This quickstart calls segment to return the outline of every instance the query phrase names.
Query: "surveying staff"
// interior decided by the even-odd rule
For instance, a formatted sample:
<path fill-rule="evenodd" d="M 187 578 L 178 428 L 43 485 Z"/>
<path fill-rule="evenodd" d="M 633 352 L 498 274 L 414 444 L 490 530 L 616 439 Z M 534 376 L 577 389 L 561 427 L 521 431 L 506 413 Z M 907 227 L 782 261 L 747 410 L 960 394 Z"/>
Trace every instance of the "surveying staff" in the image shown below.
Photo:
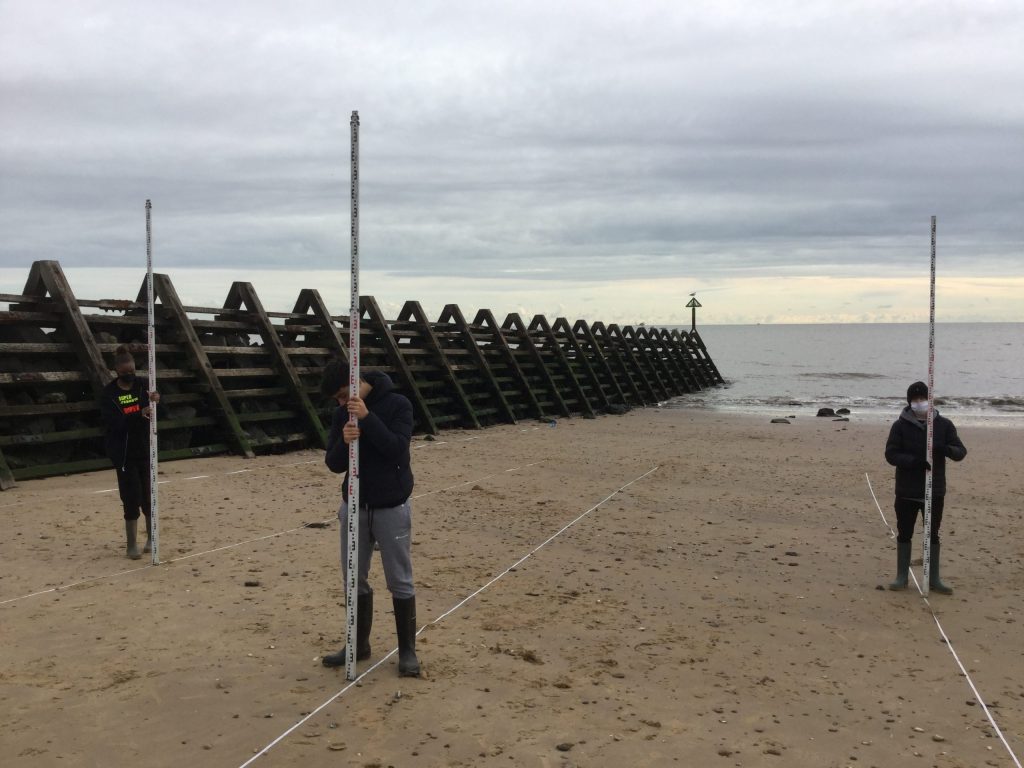
<path fill-rule="evenodd" d="M 907 589 L 912 537 L 918 513 L 923 513 L 926 480 L 925 471 L 932 471 L 931 543 L 930 550 L 929 589 L 940 594 L 950 595 L 954 591 L 940 580 L 940 546 L 939 531 L 942 520 L 946 487 L 945 478 L 945 461 L 947 457 L 955 461 L 963 460 L 967 452 L 952 422 L 935 412 L 933 423 L 933 453 L 930 461 L 926 455 L 927 439 L 928 388 L 925 383 L 918 381 L 909 386 L 907 393 L 908 404 L 891 428 L 885 450 L 886 461 L 895 467 L 895 511 L 897 519 L 897 577 L 888 587 L 893 590 Z"/>
<path fill-rule="evenodd" d="M 107 430 L 106 441 L 106 453 L 115 468 L 125 524 L 127 558 L 140 560 L 141 554 L 137 545 L 137 525 L 140 512 L 145 516 L 147 537 L 143 552 L 150 552 L 152 544 L 150 527 L 151 511 L 149 420 L 152 409 L 160 400 L 158 392 L 148 390 L 148 380 L 136 378 L 134 358 L 125 346 L 119 346 L 115 353 L 115 370 L 117 377 L 103 388 L 100 400 L 101 414 Z"/>
<path fill-rule="evenodd" d="M 369 640 L 373 614 L 373 593 L 367 579 L 375 541 L 379 545 L 386 583 L 392 596 L 399 650 L 399 676 L 419 677 L 420 667 L 415 651 L 416 615 L 411 556 L 411 508 L 408 501 L 414 484 L 410 463 L 410 446 L 413 423 L 412 405 L 408 399 L 395 391 L 392 381 L 384 372 L 368 372 L 360 376 L 358 397 L 349 397 L 349 366 L 345 361 L 328 362 L 323 372 L 321 390 L 323 395 L 337 400 L 340 407 L 334 413 L 327 443 L 325 462 L 332 472 L 343 473 L 349 469 L 349 444 L 359 438 L 359 519 L 356 659 L 368 659 L 371 653 Z M 348 501 L 344 498 L 338 515 L 341 526 L 341 557 L 343 574 L 347 580 Z M 324 656 L 321 663 L 335 668 L 346 664 L 344 649 Z M 357 424 L 349 423 L 349 414 L 356 416 Z"/>

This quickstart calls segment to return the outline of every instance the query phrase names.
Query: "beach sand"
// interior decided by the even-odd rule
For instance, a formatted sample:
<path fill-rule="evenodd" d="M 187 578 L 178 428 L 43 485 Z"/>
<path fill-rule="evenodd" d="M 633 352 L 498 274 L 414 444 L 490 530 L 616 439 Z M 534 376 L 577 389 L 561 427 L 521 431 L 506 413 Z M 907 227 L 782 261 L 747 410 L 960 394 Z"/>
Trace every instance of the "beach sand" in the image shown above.
<path fill-rule="evenodd" d="M 342 670 L 324 669 L 319 656 L 343 644 L 344 618 L 336 509 L 341 486 L 316 450 L 247 460 L 229 456 L 161 466 L 161 567 L 126 560 L 113 471 L 28 482 L 0 495 L 3 534 L 0 549 L 0 763 L 14 766 L 239 766 L 343 690 L 254 763 L 268 766 L 1005 766 L 1013 764 L 938 630 L 932 610 L 1017 756 L 1024 756 L 1024 661 L 1020 651 L 1024 542 L 1016 528 L 1024 498 L 1024 440 L 1017 429 L 960 428 L 968 459 L 951 467 L 943 535 L 943 579 L 957 590 L 949 597 L 877 589 L 893 578 L 895 547 L 865 478 L 892 526 L 892 472 L 882 455 L 888 424 L 799 415 L 791 424 L 769 424 L 769 418 L 698 410 L 644 409 L 619 417 L 532 422 L 414 440 L 414 549 L 423 679 L 398 679 L 394 654 L 349 688 Z M 377 593 L 371 666 L 395 648 L 393 616 L 378 560 L 370 573 Z"/>

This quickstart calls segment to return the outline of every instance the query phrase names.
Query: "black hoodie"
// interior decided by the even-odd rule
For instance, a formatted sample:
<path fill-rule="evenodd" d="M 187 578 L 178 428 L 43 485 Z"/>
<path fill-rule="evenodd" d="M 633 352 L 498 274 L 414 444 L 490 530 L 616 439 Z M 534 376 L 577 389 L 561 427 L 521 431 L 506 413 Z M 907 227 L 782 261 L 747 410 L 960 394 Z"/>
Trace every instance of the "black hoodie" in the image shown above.
<path fill-rule="evenodd" d="M 926 423 L 917 419 L 912 409 L 908 405 L 902 412 L 900 418 L 892 425 L 885 449 L 885 457 L 888 463 L 896 467 L 895 478 L 895 495 L 900 498 L 923 499 L 925 494 Z M 956 429 L 951 421 L 939 415 L 936 410 L 933 426 L 933 457 L 931 461 L 933 474 L 933 495 L 944 496 L 946 491 L 945 474 L 945 461 L 947 457 L 955 461 L 961 461 L 967 455 L 967 450 L 958 436 Z"/>
<path fill-rule="evenodd" d="M 382 372 L 366 372 L 361 377 L 373 387 L 364 401 L 369 412 L 366 418 L 359 420 L 358 425 L 361 431 L 359 443 L 359 491 L 360 503 L 371 507 L 395 507 L 406 501 L 412 492 L 414 481 L 410 463 L 410 445 L 413 426 L 413 413 L 410 401 L 396 391 L 390 378 Z M 328 437 L 325 463 L 333 473 L 342 473 L 348 470 L 349 450 L 342 437 L 342 428 L 348 420 L 347 409 L 339 407 L 334 413 Z"/>
<path fill-rule="evenodd" d="M 148 380 L 136 377 L 130 390 L 122 390 L 116 379 L 104 386 L 100 400 L 100 410 L 107 432 L 105 448 L 107 455 L 115 467 L 122 467 L 129 461 L 149 460 L 149 421 L 142 416 L 142 410 L 149 406 Z"/>

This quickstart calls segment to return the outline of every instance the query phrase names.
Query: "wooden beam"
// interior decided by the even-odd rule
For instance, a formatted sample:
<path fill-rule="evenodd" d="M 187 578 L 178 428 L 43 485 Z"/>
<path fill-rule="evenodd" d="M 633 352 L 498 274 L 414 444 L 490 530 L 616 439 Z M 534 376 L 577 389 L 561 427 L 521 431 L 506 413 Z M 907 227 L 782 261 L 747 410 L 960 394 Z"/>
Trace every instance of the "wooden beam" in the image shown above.
<path fill-rule="evenodd" d="M 248 458 L 253 458 L 255 454 L 218 377 L 200 341 L 192 323 L 186 314 L 170 278 L 163 274 L 153 274 L 154 302 L 158 297 L 162 307 L 176 325 L 186 351 L 191 358 L 197 375 L 201 383 L 207 388 L 208 396 L 212 398 L 211 409 L 223 425 L 238 452 Z"/>
<path fill-rule="evenodd" d="M 301 414 L 305 417 L 314 437 L 322 448 L 327 447 L 327 432 L 317 411 L 310 400 L 295 368 L 292 364 L 276 328 L 272 323 L 266 312 L 251 283 L 243 282 L 234 282 L 225 302 L 225 308 L 237 309 L 244 305 L 256 321 L 257 327 L 265 346 L 270 349 L 280 372 L 283 372 L 284 384 L 288 387 Z"/>
<path fill-rule="evenodd" d="M 395 370 L 397 370 L 408 393 L 414 409 L 418 414 L 425 431 L 436 435 L 439 431 L 432 414 L 394 337 L 391 332 L 389 325 L 373 296 L 360 296 L 361 311 L 369 316 L 369 321 L 374 326 L 373 330 L 378 333 L 383 343 L 386 354 Z"/>
<path fill-rule="evenodd" d="M 471 425 L 477 429 L 483 428 L 476 413 L 455 373 L 449 360 L 432 326 L 426 316 L 419 302 L 407 300 L 398 316 L 398 321 L 415 323 L 416 327 L 420 332 L 429 350 L 433 352 L 445 377 L 455 394 L 456 398 L 461 405 Z"/>
<path fill-rule="evenodd" d="M 592 330 L 585 320 L 580 319 L 572 327 L 571 336 L 576 339 L 582 338 L 590 350 L 592 355 L 598 362 L 610 381 L 612 387 L 618 395 L 620 403 L 625 404 L 629 401 L 625 392 L 620 385 L 609 363 L 595 337 Z"/>
<path fill-rule="evenodd" d="M 560 364 L 577 395 L 582 411 L 589 416 L 595 415 L 594 408 L 588 397 L 552 328 L 544 315 L 539 314 L 534 316 L 527 330 L 541 334 L 551 349 L 555 358 Z M 595 387 L 597 395 L 603 396 L 599 381 Z"/>
<path fill-rule="evenodd" d="M 634 398 L 636 403 L 642 406 L 648 402 L 640 390 L 628 364 L 603 323 L 599 321 L 590 326 L 591 337 L 606 356 L 614 359 Z"/>
<path fill-rule="evenodd" d="M 512 371 L 528 401 L 528 405 L 532 407 L 537 418 L 544 419 L 545 415 L 542 407 L 525 376 L 492 313 L 489 309 L 480 309 L 474 320 L 474 325 L 479 326 L 488 334 L 507 360 Z"/>
<path fill-rule="evenodd" d="M 567 417 L 571 415 L 571 411 L 565 402 L 540 352 L 530 335 L 528 328 L 518 313 L 509 313 L 501 327 L 504 334 L 508 332 L 514 333 L 517 340 L 527 349 L 548 389 L 562 415 Z M 581 400 L 586 401 L 585 396 Z"/>
<path fill-rule="evenodd" d="M 666 346 L 667 351 L 670 357 L 684 373 L 689 387 L 688 392 L 694 392 L 703 389 L 707 384 L 702 373 L 692 360 L 679 336 L 678 330 L 669 331 L 668 329 L 661 329 L 661 336 Z"/>
<path fill-rule="evenodd" d="M 471 356 L 475 361 L 482 376 L 492 390 L 500 409 L 509 423 L 516 424 L 517 420 L 514 412 L 499 385 L 490 366 L 482 352 L 459 307 L 455 304 L 449 304 L 444 307 L 438 321 L 442 324 L 448 323 L 454 325 L 457 330 L 462 337 Z"/>
<path fill-rule="evenodd" d="M 98 400 L 103 389 L 112 379 L 111 371 L 107 366 L 98 348 L 93 334 L 81 312 L 79 305 L 58 261 L 35 261 L 32 266 L 23 293 L 29 295 L 50 296 L 63 312 L 62 327 L 67 333 L 94 391 L 94 395 Z"/>
<path fill-rule="evenodd" d="M 720 384 L 724 384 L 725 382 L 717 367 L 708 353 L 702 338 L 694 327 L 689 334 L 688 338 L 703 366 L 708 373 L 711 380 L 715 383 Z"/>
<path fill-rule="evenodd" d="M 311 314 L 324 333 L 330 347 L 334 354 L 344 361 L 348 362 L 348 346 L 341 336 L 340 329 L 335 324 L 322 298 L 316 289 L 302 289 L 296 302 L 293 312 L 302 315 Z"/>

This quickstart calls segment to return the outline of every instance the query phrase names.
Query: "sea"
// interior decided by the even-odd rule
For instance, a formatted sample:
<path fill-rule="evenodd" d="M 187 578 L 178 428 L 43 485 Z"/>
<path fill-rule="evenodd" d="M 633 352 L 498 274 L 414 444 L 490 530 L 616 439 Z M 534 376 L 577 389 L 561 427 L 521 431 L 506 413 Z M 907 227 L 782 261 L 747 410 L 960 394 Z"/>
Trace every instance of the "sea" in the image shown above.
<path fill-rule="evenodd" d="M 709 325 L 696 328 L 727 385 L 676 398 L 668 407 L 696 407 L 775 416 L 816 415 L 819 408 L 849 408 L 853 417 L 874 420 L 892 420 L 906 403 L 905 393 L 912 381 L 928 381 L 929 324 L 807 324 Z M 937 410 L 960 424 L 1024 427 L 1024 323 L 936 323 L 934 347 L 934 392 Z"/>

